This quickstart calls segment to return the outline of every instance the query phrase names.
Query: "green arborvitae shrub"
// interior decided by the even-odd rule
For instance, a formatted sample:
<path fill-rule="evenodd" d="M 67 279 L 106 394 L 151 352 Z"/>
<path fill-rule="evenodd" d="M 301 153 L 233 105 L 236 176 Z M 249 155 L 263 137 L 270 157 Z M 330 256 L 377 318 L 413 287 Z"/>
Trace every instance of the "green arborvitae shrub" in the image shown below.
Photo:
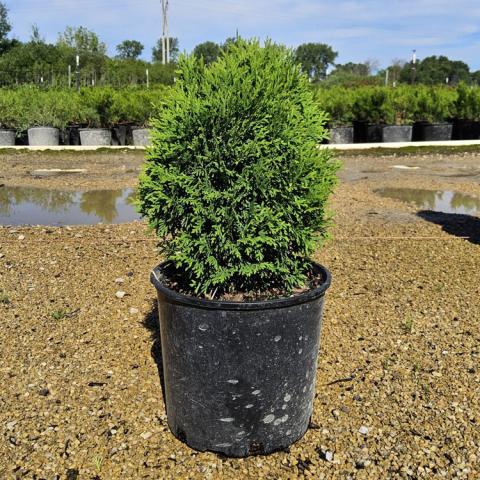
<path fill-rule="evenodd" d="M 181 58 L 175 87 L 152 123 L 152 146 L 148 151 L 146 165 L 139 184 L 139 209 L 161 238 L 160 247 L 176 270 L 175 278 L 181 282 L 180 287 L 192 293 L 212 297 L 231 292 L 267 292 L 274 288 L 288 291 L 305 283 L 310 265 L 308 258 L 319 240 L 326 237 L 328 221 L 326 202 L 336 182 L 337 163 L 329 151 L 316 148 L 326 135 L 324 127 L 326 116 L 316 105 L 307 77 L 302 74 L 290 51 L 268 42 L 263 49 L 257 41 L 238 40 L 215 62 L 208 67 L 193 56 Z"/>
<path fill-rule="evenodd" d="M 354 90 L 342 87 L 337 87 L 325 88 L 315 87 L 315 97 L 320 108 L 328 114 L 328 123 L 330 127 L 338 127 L 351 126 L 354 119 L 353 109 L 354 97 Z"/>
<path fill-rule="evenodd" d="M 393 107 L 389 93 L 387 88 L 383 87 L 360 87 L 355 92 L 353 103 L 353 108 L 354 120 L 362 122 L 366 122 L 374 124 L 392 124 L 395 116 Z"/>

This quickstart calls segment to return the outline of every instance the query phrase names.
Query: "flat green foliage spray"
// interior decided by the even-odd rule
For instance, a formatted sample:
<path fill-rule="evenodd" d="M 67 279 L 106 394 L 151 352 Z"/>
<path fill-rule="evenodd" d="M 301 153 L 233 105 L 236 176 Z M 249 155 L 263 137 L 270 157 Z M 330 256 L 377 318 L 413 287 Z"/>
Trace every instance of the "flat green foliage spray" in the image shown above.
<path fill-rule="evenodd" d="M 309 259 L 318 241 L 326 237 L 328 222 L 326 202 L 335 185 L 338 165 L 329 151 L 317 148 L 326 135 L 324 125 L 327 118 L 315 102 L 308 80 L 294 60 L 291 51 L 269 42 L 262 47 L 259 42 L 239 39 L 215 62 L 207 66 L 193 56 L 184 56 L 179 62 L 176 83 L 172 93 L 160 107 L 157 116 L 152 121 L 152 140 L 139 186 L 139 209 L 159 236 L 162 253 L 175 265 L 175 280 L 188 292 L 213 298 L 226 293 L 281 291 L 288 294 L 294 288 L 305 284 L 310 265 Z"/>

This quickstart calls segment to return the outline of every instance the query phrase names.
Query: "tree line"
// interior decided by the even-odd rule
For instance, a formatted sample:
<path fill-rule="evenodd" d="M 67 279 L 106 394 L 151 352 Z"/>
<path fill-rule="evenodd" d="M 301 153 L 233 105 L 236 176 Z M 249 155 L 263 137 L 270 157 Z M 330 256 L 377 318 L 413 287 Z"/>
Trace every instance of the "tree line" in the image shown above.
<path fill-rule="evenodd" d="M 180 52 L 178 38 L 170 38 L 171 64 L 162 65 L 161 38 L 151 51 L 151 62 L 140 59 L 146 49 L 142 43 L 133 39 L 124 40 L 116 46 L 116 56 L 107 56 L 107 46 L 96 33 L 84 27 L 68 27 L 58 37 L 56 43 L 47 43 L 36 25 L 32 26 L 30 40 L 23 42 L 8 37 L 12 29 L 6 6 L 0 0 L 0 85 L 11 85 L 28 83 L 43 84 L 50 86 L 72 86 L 76 81 L 76 56 L 80 57 L 80 85 L 108 85 L 117 86 L 152 83 L 172 84 L 174 80 L 175 63 Z M 378 62 L 371 60 L 360 63 L 349 62 L 344 64 L 336 63 L 339 54 L 329 45 L 322 43 L 305 43 L 297 47 L 294 52 L 296 58 L 313 83 L 348 86 L 385 84 L 390 85 L 419 83 L 428 85 L 465 83 L 478 85 L 480 81 L 480 71 L 472 72 L 466 62 L 450 59 L 445 56 L 429 56 L 418 62 L 395 60 L 385 69 L 378 69 Z M 222 45 L 209 40 L 196 46 L 193 51 L 194 55 L 204 60 L 206 64 L 213 63 L 235 38 L 228 38 Z"/>

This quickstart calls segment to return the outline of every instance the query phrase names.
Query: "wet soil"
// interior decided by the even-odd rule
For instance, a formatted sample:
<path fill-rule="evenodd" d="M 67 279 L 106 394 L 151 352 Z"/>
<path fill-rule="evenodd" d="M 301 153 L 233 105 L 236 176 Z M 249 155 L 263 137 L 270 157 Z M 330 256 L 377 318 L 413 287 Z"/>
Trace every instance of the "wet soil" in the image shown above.
<path fill-rule="evenodd" d="M 161 367 L 155 292 L 149 281 L 149 270 L 159 262 L 155 239 L 141 222 L 104 226 L 0 228 L 0 479 L 138 479 L 384 479 L 480 478 L 480 443 L 480 218 L 470 215 L 429 213 L 408 202 L 379 196 L 374 189 L 391 187 L 454 191 L 480 197 L 478 154 L 404 157 L 345 156 L 341 182 L 330 207 L 336 212 L 334 237 L 314 258 L 332 271 L 333 282 L 326 299 L 313 419 L 307 435 L 288 450 L 265 457 L 229 459 L 210 453 L 195 452 L 174 438 L 168 429 L 159 374 Z M 92 188 L 134 187 L 136 174 L 116 171 L 120 163 L 138 168 L 142 160 L 130 154 L 81 160 L 70 168 L 87 168 L 93 176 L 31 179 L 20 164 L 5 168 L 5 157 L 0 158 L 2 182 L 11 185 L 34 182 L 38 185 Z M 65 168 L 65 161 L 38 158 L 34 168 Z M 394 169 L 397 164 L 420 166 L 418 170 Z"/>

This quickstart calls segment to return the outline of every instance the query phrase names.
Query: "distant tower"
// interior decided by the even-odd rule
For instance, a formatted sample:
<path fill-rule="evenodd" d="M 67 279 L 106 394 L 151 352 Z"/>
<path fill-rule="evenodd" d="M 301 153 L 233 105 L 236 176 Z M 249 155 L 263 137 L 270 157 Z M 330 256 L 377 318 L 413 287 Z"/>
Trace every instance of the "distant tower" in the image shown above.
<path fill-rule="evenodd" d="M 165 64 L 170 62 L 170 36 L 169 31 L 168 16 L 169 0 L 162 0 L 162 14 L 163 18 L 162 41 L 162 63 Z"/>

